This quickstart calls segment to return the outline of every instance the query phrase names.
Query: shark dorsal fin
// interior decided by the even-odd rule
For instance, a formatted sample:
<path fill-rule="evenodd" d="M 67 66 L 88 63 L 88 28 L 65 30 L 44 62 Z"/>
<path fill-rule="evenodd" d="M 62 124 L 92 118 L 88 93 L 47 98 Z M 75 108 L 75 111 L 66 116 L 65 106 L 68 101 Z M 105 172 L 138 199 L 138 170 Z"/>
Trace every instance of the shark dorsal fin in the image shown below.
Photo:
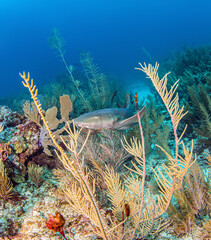
<path fill-rule="evenodd" d="M 130 107 L 130 97 L 129 93 L 126 93 L 125 96 L 125 106 L 123 107 L 128 108 Z"/>
<path fill-rule="evenodd" d="M 118 108 L 122 108 L 122 107 L 117 100 L 116 103 Z"/>
<path fill-rule="evenodd" d="M 112 109 L 113 101 L 117 93 L 117 90 L 116 90 L 111 97 L 110 102 L 110 106 Z"/>

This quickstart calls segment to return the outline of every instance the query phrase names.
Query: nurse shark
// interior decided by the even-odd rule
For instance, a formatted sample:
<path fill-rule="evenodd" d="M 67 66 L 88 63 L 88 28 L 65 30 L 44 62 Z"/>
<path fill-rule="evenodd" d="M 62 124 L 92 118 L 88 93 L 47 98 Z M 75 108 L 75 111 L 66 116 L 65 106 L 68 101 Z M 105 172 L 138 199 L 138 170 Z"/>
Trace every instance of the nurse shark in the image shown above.
<path fill-rule="evenodd" d="M 74 120 L 75 125 L 82 128 L 88 128 L 86 129 L 96 130 L 100 131 L 109 129 L 118 130 L 126 130 L 132 128 L 134 124 L 136 124 L 138 121 L 137 113 L 134 115 L 132 111 L 129 106 L 130 106 L 129 94 L 127 98 L 126 96 L 126 107 L 124 108 L 109 108 L 97 110 L 83 114 L 76 118 Z M 145 105 L 139 112 L 140 119 L 143 115 L 145 110 Z"/>

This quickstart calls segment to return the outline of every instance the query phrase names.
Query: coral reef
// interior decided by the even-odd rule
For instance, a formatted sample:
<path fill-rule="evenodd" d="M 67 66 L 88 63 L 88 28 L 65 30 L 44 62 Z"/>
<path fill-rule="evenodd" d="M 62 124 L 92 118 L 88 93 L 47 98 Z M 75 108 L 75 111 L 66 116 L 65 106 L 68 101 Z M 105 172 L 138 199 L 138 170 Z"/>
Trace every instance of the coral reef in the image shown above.
<path fill-rule="evenodd" d="M 178 79 L 180 79 L 180 86 L 178 89 L 182 102 L 183 102 L 188 113 L 184 119 L 184 120 L 189 126 L 189 132 L 195 131 L 197 137 L 200 143 L 204 143 L 210 149 L 211 144 L 210 137 L 211 137 L 210 132 L 211 132 L 210 125 L 211 124 L 210 119 L 211 102 L 210 98 L 211 90 L 211 83 L 210 79 L 211 67 L 211 46 L 200 46 L 200 47 L 184 49 L 184 51 L 176 54 L 168 59 L 163 63 L 161 68 L 161 72 L 165 73 L 167 68 L 171 70 L 171 74 L 169 78 L 169 83 L 172 84 Z"/>
<path fill-rule="evenodd" d="M 187 105 L 192 119 L 196 122 L 197 122 L 197 126 L 195 123 L 194 131 L 201 137 L 203 137 L 199 139 L 200 142 L 205 143 L 210 146 L 211 146 L 211 114 L 210 116 L 211 108 L 211 100 L 210 93 L 208 93 L 206 87 L 201 84 L 200 83 L 197 87 L 195 86 L 188 87 L 188 91 L 190 96 L 190 98 L 192 101 L 192 107 L 189 105 Z"/>
<path fill-rule="evenodd" d="M 37 95 L 38 91 L 33 85 L 33 80 L 30 84 L 30 75 L 20 74 L 24 81 L 24 86 L 28 88 L 43 122 L 57 150 L 57 155 L 70 175 L 71 180 L 71 184 L 63 190 L 65 198 L 71 208 L 77 213 L 82 216 L 89 226 L 86 231 L 91 235 L 105 239 L 140 239 L 159 232 L 168 225 L 168 221 L 163 221 L 161 215 L 165 213 L 169 206 L 174 192 L 181 187 L 185 173 L 191 165 L 193 160 L 192 152 L 193 148 L 193 143 L 190 151 L 181 140 L 183 134 L 178 138 L 177 131 L 178 125 L 181 119 L 185 115 L 183 108 L 179 108 L 178 95 L 174 96 L 177 86 L 175 83 L 168 91 L 166 87 L 167 83 L 167 74 L 160 80 L 157 73 L 158 65 L 154 67 L 150 66 L 141 66 L 140 70 L 144 71 L 152 81 L 164 104 L 171 118 L 175 141 L 175 145 L 174 154 L 168 154 L 161 146 L 160 148 L 169 159 L 169 165 L 163 164 L 165 175 L 158 169 L 154 171 L 157 183 L 160 189 L 160 196 L 157 197 L 157 202 L 150 193 L 145 196 L 146 161 L 143 131 L 139 118 L 139 125 L 141 133 L 141 142 L 135 138 L 131 139 L 129 144 L 125 137 L 122 144 L 128 153 L 134 156 L 133 168 L 129 168 L 131 175 L 123 180 L 121 180 L 119 174 L 112 168 L 107 168 L 104 174 L 107 194 L 111 205 L 111 212 L 106 214 L 106 209 L 100 209 L 95 196 L 95 190 L 96 188 L 95 181 L 89 182 L 89 171 L 84 169 L 84 151 L 90 135 L 90 130 L 82 144 L 78 142 L 81 131 L 76 129 L 74 125 L 72 130 L 69 126 L 67 130 L 69 141 L 63 141 L 66 147 L 66 151 L 58 144 L 50 128 L 50 126 L 46 120 L 40 105 L 37 100 Z M 182 145 L 183 157 L 179 152 L 179 145 Z M 138 110 L 138 101 L 136 97 L 137 112 Z M 136 175 L 132 175 L 133 171 Z"/>
<path fill-rule="evenodd" d="M 0 122 L 6 127 L 12 127 L 16 126 L 21 123 L 22 119 L 23 121 L 23 116 L 16 112 L 14 112 L 6 106 L 0 106 Z"/>
<path fill-rule="evenodd" d="M 22 100 L 23 114 L 13 111 L 5 106 L 0 106 L 0 195 L 0 239 L 63 239 L 103 239 L 175 239 L 175 237 L 183 239 L 209 239 L 211 235 L 210 172 L 211 159 L 210 154 L 210 85 L 211 81 L 210 56 L 210 47 L 204 47 L 189 49 L 162 66 L 161 72 L 166 72 L 165 67 L 172 68 L 172 74 L 164 74 L 160 80 L 158 73 L 158 65 L 141 65 L 138 69 L 142 71 L 150 78 L 158 96 L 148 97 L 146 101 L 146 111 L 143 118 L 136 127 L 126 132 L 110 131 L 94 132 L 84 129 L 77 129 L 70 119 L 84 111 L 108 107 L 111 90 L 104 75 L 95 63 L 90 53 L 81 54 L 80 67 L 68 66 L 64 57 L 64 42 L 58 31 L 54 30 L 50 40 L 53 48 L 57 50 L 65 65 L 67 74 L 59 75 L 58 81 L 43 87 L 41 96 L 31 80 L 30 76 L 22 75 L 24 86 L 29 89 L 33 102 Z M 137 112 L 143 106 L 135 95 L 135 105 Z M 194 152 L 204 153 L 196 159 Z M 179 93 L 183 107 L 179 107 L 179 98 L 177 92 Z M 179 76 L 181 85 L 176 81 Z M 193 149 L 194 142 L 197 148 Z M 185 90 L 187 94 L 181 94 Z M 45 112 L 40 106 L 44 106 Z M 185 123 L 189 123 L 187 129 Z"/>

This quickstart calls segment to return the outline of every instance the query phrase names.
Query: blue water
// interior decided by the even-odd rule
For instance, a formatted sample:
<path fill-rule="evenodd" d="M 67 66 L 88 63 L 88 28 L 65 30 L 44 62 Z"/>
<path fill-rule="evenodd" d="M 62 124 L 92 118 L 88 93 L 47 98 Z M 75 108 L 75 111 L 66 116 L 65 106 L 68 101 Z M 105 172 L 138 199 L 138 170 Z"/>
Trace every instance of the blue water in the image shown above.
<path fill-rule="evenodd" d="M 69 64 L 78 64 L 80 52 L 90 51 L 103 72 L 115 77 L 126 84 L 131 81 L 136 81 L 140 76 L 140 72 L 133 69 L 139 61 L 141 62 L 145 61 L 153 63 L 156 61 L 160 61 L 170 54 L 171 51 L 181 49 L 186 46 L 195 46 L 211 43 L 211 0 L 91 0 L 0 0 L 0 67 L 1 95 L 6 97 L 20 92 L 23 88 L 18 73 L 24 71 L 30 71 L 38 84 L 38 89 L 40 85 L 54 80 L 56 75 L 61 73 L 65 69 L 62 63 L 53 50 L 49 48 L 48 39 L 49 35 L 53 27 L 58 28 L 65 40 L 66 58 Z M 149 55 L 147 55 L 143 48 L 147 51 Z"/>

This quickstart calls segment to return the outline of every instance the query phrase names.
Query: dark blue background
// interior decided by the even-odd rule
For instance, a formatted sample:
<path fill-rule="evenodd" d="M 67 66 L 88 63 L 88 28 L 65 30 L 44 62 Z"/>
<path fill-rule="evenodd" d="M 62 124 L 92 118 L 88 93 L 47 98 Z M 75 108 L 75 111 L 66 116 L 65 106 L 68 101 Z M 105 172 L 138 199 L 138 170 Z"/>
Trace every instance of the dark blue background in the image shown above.
<path fill-rule="evenodd" d="M 195 46 L 211 43 L 211 0 L 115 0 L 21 0 L 0 0 L 0 70 L 1 96 L 8 96 L 20 92 L 22 88 L 21 80 L 17 73 L 24 71 L 30 71 L 39 87 L 40 85 L 54 80 L 56 74 L 60 73 L 64 70 L 64 66 L 53 50 L 48 46 L 48 37 L 53 27 L 58 28 L 66 41 L 66 58 L 69 64 L 74 64 L 79 62 L 79 56 L 81 51 L 91 51 L 95 60 L 104 72 L 115 76 L 126 84 L 138 80 L 140 72 L 133 69 L 138 65 L 137 62 L 150 61 L 162 61 L 171 51 L 187 46 Z M 151 60 L 149 60 L 143 49 L 144 47 L 151 56 Z"/>

